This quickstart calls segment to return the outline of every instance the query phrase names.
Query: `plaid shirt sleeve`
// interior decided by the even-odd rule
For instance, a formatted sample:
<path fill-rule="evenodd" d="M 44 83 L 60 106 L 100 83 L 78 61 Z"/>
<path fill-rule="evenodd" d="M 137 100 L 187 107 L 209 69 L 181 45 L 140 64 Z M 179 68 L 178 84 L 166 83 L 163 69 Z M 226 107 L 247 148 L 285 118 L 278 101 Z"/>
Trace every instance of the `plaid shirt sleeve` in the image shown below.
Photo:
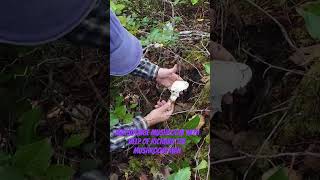
<path fill-rule="evenodd" d="M 156 78 L 159 68 L 159 66 L 155 64 L 151 63 L 153 62 L 148 61 L 148 59 L 144 58 L 140 60 L 142 61 L 141 62 L 136 69 L 132 72 L 129 74 L 136 76 L 141 77 L 145 79 L 152 80 Z"/>
<path fill-rule="evenodd" d="M 128 143 L 127 142 L 131 139 L 136 137 L 134 136 L 117 136 L 115 135 L 115 131 L 119 129 L 125 130 L 142 129 L 146 129 L 148 128 L 146 123 L 142 117 L 140 116 L 136 116 L 133 120 L 133 122 L 128 124 L 118 124 L 113 127 L 111 127 L 110 134 L 110 151 L 112 152 L 120 150 L 128 147 Z"/>

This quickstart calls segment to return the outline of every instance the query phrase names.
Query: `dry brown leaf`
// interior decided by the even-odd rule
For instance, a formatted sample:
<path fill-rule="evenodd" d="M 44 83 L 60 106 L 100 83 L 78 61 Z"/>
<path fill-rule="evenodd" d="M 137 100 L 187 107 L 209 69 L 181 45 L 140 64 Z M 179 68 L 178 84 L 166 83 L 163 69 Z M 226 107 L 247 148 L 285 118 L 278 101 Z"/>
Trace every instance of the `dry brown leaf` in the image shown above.
<path fill-rule="evenodd" d="M 71 112 L 74 113 L 72 114 L 76 116 L 74 117 L 71 118 L 75 121 L 80 120 L 90 120 L 91 118 L 92 113 L 91 109 L 85 106 L 79 104 L 75 107 L 73 107 Z M 75 117 L 78 117 L 82 119 L 78 119 Z"/>
<path fill-rule="evenodd" d="M 213 41 L 210 41 L 209 45 L 208 50 L 210 53 L 210 58 L 212 59 L 226 61 L 235 61 L 235 59 L 233 55 L 221 45 Z"/>
<path fill-rule="evenodd" d="M 298 65 L 304 66 L 304 65 L 308 64 L 313 61 L 320 61 L 320 44 L 315 45 L 306 47 L 300 48 L 301 52 L 305 55 L 304 56 L 303 58 L 300 58 L 300 53 L 298 52 L 293 53 L 289 58 L 291 61 Z"/>
<path fill-rule="evenodd" d="M 204 116 L 200 115 L 199 114 L 200 120 L 198 126 L 197 125 L 196 129 L 200 129 L 205 123 L 205 119 Z"/>

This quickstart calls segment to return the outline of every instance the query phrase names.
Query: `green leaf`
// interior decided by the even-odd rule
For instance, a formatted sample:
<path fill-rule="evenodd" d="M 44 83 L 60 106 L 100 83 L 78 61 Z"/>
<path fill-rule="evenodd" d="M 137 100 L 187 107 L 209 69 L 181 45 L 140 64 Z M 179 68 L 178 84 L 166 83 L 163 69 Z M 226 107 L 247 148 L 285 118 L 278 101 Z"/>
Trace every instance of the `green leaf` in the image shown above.
<path fill-rule="evenodd" d="M 132 109 L 136 108 L 138 104 L 135 103 L 130 105 L 130 109 Z"/>
<path fill-rule="evenodd" d="M 112 127 L 120 122 L 119 121 L 119 120 L 116 115 L 112 112 L 110 112 L 110 127 Z"/>
<path fill-rule="evenodd" d="M 179 169 L 178 165 L 175 163 L 170 163 L 168 166 L 174 171 L 178 171 Z"/>
<path fill-rule="evenodd" d="M 29 144 L 38 140 L 38 138 L 36 134 L 36 128 L 40 119 L 41 119 L 41 111 L 38 109 L 31 109 L 31 110 L 26 112 L 20 117 L 19 122 L 21 122 L 21 125 L 18 127 L 17 132 L 17 142 L 19 146 Z"/>
<path fill-rule="evenodd" d="M 117 106 L 114 111 L 114 113 L 118 118 L 123 119 L 124 119 L 124 118 L 126 114 L 127 109 L 125 105 L 121 105 L 123 106 Z"/>
<path fill-rule="evenodd" d="M 202 137 L 196 136 L 186 136 L 187 141 L 188 139 L 192 142 L 196 144 L 200 142 L 201 138 Z"/>
<path fill-rule="evenodd" d="M 185 158 L 181 163 L 181 168 L 185 168 L 189 167 L 190 161 L 190 159 L 189 158 Z"/>
<path fill-rule="evenodd" d="M 50 143 L 49 139 L 45 139 L 28 145 L 23 146 L 18 149 L 13 157 L 13 165 L 21 170 L 25 173 L 27 173 L 31 175 L 42 175 L 46 170 L 49 166 L 51 157 L 53 153 L 53 150 Z"/>
<path fill-rule="evenodd" d="M 200 1 L 198 0 L 191 0 L 192 5 L 194 5 L 198 3 Z"/>
<path fill-rule="evenodd" d="M 124 98 L 122 95 L 120 95 L 116 97 L 116 106 L 119 106 L 123 104 Z"/>
<path fill-rule="evenodd" d="M 199 170 L 207 168 L 207 163 L 208 165 L 207 161 L 203 160 L 199 163 L 201 164 L 197 164 L 199 165 L 195 168 L 192 169 L 196 170 Z"/>
<path fill-rule="evenodd" d="M 210 134 L 208 134 L 205 138 L 206 143 L 210 144 Z"/>
<path fill-rule="evenodd" d="M 200 121 L 200 117 L 197 115 L 193 116 L 188 122 L 186 122 L 183 129 L 195 129 L 198 125 Z"/>
<path fill-rule="evenodd" d="M 296 9 L 298 13 L 302 16 L 303 16 L 307 29 L 310 35 L 315 39 L 320 39 L 320 1 L 315 1 L 317 2 L 307 3 Z"/>
<path fill-rule="evenodd" d="M 205 72 L 208 74 L 210 74 L 210 63 L 206 63 L 204 64 L 203 65 L 205 69 Z"/>
<path fill-rule="evenodd" d="M 72 148 L 80 146 L 88 136 L 85 134 L 74 134 L 72 135 L 65 141 L 63 146 L 66 148 Z"/>
<path fill-rule="evenodd" d="M 46 174 L 46 176 L 48 180 L 68 180 L 72 179 L 72 177 L 75 172 L 71 167 L 62 165 L 52 165 L 47 169 Z"/>
<path fill-rule="evenodd" d="M 168 177 L 168 180 L 190 180 L 191 174 L 191 172 L 190 167 L 185 168 L 181 169 L 178 172 L 173 174 Z"/>
<path fill-rule="evenodd" d="M 17 169 L 14 167 L 7 166 L 3 167 L 0 167 L 0 175 L 1 179 L 6 180 L 25 180 L 25 179 L 22 173 Z"/>
<path fill-rule="evenodd" d="M 117 16 L 122 26 L 126 27 L 127 23 L 127 18 L 124 16 Z"/>
<path fill-rule="evenodd" d="M 278 167 L 273 168 L 264 173 L 262 177 L 262 180 L 289 180 L 289 179 L 285 172 L 283 167 L 278 166 Z"/>
<path fill-rule="evenodd" d="M 128 113 L 128 114 L 125 115 L 123 119 L 124 123 L 128 123 L 132 122 L 133 116 L 133 115 Z"/>

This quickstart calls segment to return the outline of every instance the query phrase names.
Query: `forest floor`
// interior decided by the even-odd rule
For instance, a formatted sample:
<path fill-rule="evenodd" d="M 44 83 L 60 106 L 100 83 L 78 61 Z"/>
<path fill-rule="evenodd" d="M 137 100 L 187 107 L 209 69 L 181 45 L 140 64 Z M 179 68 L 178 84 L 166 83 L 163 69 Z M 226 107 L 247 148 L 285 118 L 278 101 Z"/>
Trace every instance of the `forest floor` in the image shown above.
<path fill-rule="evenodd" d="M 120 153 L 112 154 L 112 168 L 113 176 L 122 179 L 149 179 L 156 178 L 157 174 L 161 173 L 167 175 L 176 173 L 180 170 L 188 168 L 188 171 L 192 173 L 191 179 L 207 179 L 209 172 L 207 163 L 209 162 L 209 123 L 210 115 L 209 92 L 209 72 L 205 70 L 209 65 L 209 53 L 207 49 L 209 41 L 209 32 L 210 26 L 208 17 L 209 13 L 209 6 L 208 2 L 199 1 L 199 3 L 193 5 L 188 1 L 173 3 L 166 1 L 156 4 L 152 1 L 145 1 L 138 6 L 118 14 L 120 16 L 127 16 L 137 11 L 136 19 L 148 18 L 147 21 L 156 21 L 155 25 L 145 25 L 135 35 L 144 43 L 146 38 L 149 41 L 144 50 L 145 57 L 161 67 L 168 68 L 172 68 L 176 63 L 180 68 L 178 73 L 184 80 L 189 82 L 189 88 L 177 99 L 174 112 L 169 121 L 151 128 L 162 129 L 183 129 L 187 123 L 193 120 L 199 119 L 194 128 L 201 129 L 201 135 L 183 147 L 183 154 L 177 155 L 132 155 L 132 147 Z M 122 77 L 120 78 L 113 78 L 111 82 L 111 112 L 116 112 L 117 106 L 117 99 L 123 101 L 129 113 L 141 112 L 142 117 L 151 111 L 158 100 L 168 100 L 170 95 L 170 91 L 156 84 L 156 81 L 150 81 L 135 77 Z M 173 34 L 163 32 L 163 27 L 173 26 Z M 134 34 L 136 30 L 130 26 L 127 17 L 126 28 Z M 150 32 L 159 38 L 153 39 L 144 32 Z M 148 8 L 155 9 L 157 13 L 152 13 L 148 14 Z M 198 167 L 199 163 L 203 166 L 198 170 L 192 169 Z M 167 34 L 175 36 L 170 38 L 166 38 Z M 162 44 L 160 47 L 153 46 L 156 44 Z M 131 6 L 123 2 L 122 2 L 125 6 Z"/>
<path fill-rule="evenodd" d="M 211 128 L 212 158 L 211 162 L 213 179 L 267 179 L 277 172 L 279 172 L 276 178 L 285 177 L 279 174 L 287 174 L 290 179 L 319 179 L 320 175 L 319 142 L 320 138 L 319 121 L 319 73 L 320 47 L 319 42 L 312 38 L 309 34 L 302 16 L 300 16 L 296 9 L 306 2 L 297 0 L 291 1 L 275 1 L 271 0 L 261 1 L 243 0 L 239 1 L 215 1 L 210 3 L 210 19 L 212 24 L 211 33 L 211 42 L 212 46 L 208 48 L 214 60 L 221 56 L 215 53 L 216 42 L 221 45 L 239 62 L 245 63 L 250 66 L 253 72 L 253 77 L 248 86 L 245 94 L 233 93 L 233 103 L 223 105 L 223 112 L 216 114 L 212 121 Z M 303 58 L 299 58 L 299 51 Z"/>

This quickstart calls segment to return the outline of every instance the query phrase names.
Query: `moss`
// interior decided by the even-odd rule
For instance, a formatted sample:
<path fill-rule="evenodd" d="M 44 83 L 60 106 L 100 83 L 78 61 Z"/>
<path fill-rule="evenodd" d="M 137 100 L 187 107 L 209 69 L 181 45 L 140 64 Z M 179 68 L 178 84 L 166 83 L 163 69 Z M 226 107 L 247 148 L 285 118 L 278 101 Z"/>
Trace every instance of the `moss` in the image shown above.
<path fill-rule="evenodd" d="M 195 106 L 195 108 L 202 108 L 208 106 L 209 102 L 210 103 L 209 99 L 210 101 L 210 81 L 208 81 L 203 88 L 200 95 L 200 99 L 199 100 Z"/>
<path fill-rule="evenodd" d="M 192 48 L 191 50 L 187 51 L 185 52 L 187 52 L 184 56 L 186 60 L 192 63 L 193 62 L 197 62 L 202 63 L 209 62 L 209 58 L 204 54 L 205 53 L 196 48 Z"/>
<path fill-rule="evenodd" d="M 320 62 L 316 62 L 311 68 L 305 77 L 303 78 L 295 92 L 294 96 L 295 98 L 293 101 L 292 105 L 285 120 L 286 124 L 283 128 L 281 139 L 291 140 L 295 137 L 300 136 L 312 136 L 320 134 L 320 73 Z"/>

